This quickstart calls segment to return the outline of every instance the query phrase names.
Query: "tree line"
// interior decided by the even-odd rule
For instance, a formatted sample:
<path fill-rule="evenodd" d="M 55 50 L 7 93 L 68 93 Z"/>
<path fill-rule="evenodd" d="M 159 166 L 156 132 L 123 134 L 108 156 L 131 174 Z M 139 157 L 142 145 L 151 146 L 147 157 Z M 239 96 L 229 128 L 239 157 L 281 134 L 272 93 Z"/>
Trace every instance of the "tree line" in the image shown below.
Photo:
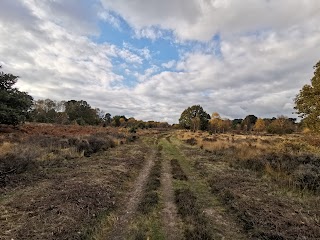
<path fill-rule="evenodd" d="M 300 123 L 296 123 L 297 118 L 289 118 L 284 116 L 280 116 L 271 118 L 258 118 L 253 115 L 249 115 L 242 119 L 235 119 L 231 120 L 227 119 L 222 119 L 219 114 L 215 112 L 211 116 L 206 112 L 203 109 L 200 105 L 196 105 L 189 107 L 183 111 L 178 122 L 182 128 L 189 129 L 194 131 L 199 130 L 207 130 L 212 133 L 221 133 L 232 130 L 247 131 L 264 132 L 264 131 L 275 134 L 282 134 L 291 133 L 302 128 L 306 128 L 313 132 L 320 132 L 320 60 L 314 67 L 314 75 L 311 80 L 311 84 L 304 85 L 294 100 L 297 112 L 302 119 Z"/>
<path fill-rule="evenodd" d="M 179 120 L 179 123 L 182 128 L 189 129 L 193 131 L 202 130 L 206 130 L 212 133 L 223 133 L 231 131 L 240 131 L 249 132 L 253 131 L 258 132 L 267 132 L 275 134 L 288 134 L 293 132 L 297 130 L 299 126 L 296 122 L 296 118 L 288 118 L 284 116 L 280 116 L 277 118 L 259 118 L 254 115 L 248 115 L 243 119 L 237 119 L 229 120 L 231 119 L 222 118 L 219 113 L 215 112 L 210 116 L 200 105 L 195 105 L 190 107 L 189 107 L 183 111 Z"/>
<path fill-rule="evenodd" d="M 112 117 L 110 113 L 105 113 L 97 108 L 93 108 L 84 100 L 55 101 L 50 99 L 40 100 L 35 100 L 25 92 L 20 91 L 14 87 L 19 77 L 9 73 L 0 72 L 0 124 L 4 124 L 17 125 L 26 121 L 46 123 L 71 124 L 88 125 L 98 125 L 120 127 L 125 127 L 138 128 L 169 127 L 169 123 L 151 121 L 145 122 L 131 118 L 127 118 L 123 115 L 117 115 Z M 178 127 L 193 130 L 207 130 L 213 133 L 217 133 L 226 132 L 232 130 L 261 132 L 266 131 L 270 133 L 292 133 L 300 127 L 306 127 L 314 132 L 320 132 L 320 60 L 314 67 L 314 75 L 311 80 L 311 84 L 306 84 L 294 98 L 295 108 L 302 120 L 298 125 L 295 118 L 288 118 L 284 116 L 280 116 L 276 118 L 259 118 L 253 115 L 249 115 L 242 119 L 224 119 L 216 112 L 210 116 L 200 105 L 196 105 L 189 107 L 183 111 L 180 117 Z"/>
<path fill-rule="evenodd" d="M 34 102 L 28 115 L 27 120 L 33 122 L 48 123 L 67 124 L 90 125 L 100 125 L 104 126 L 140 128 L 166 128 L 170 125 L 166 122 L 147 121 L 137 120 L 132 117 L 128 118 L 123 115 L 117 115 L 113 116 L 109 113 L 105 113 L 98 108 L 92 108 L 86 101 L 82 100 L 78 101 L 74 100 L 64 101 L 56 101 L 49 99 L 41 99 Z"/>
<path fill-rule="evenodd" d="M 31 122 L 46 123 L 67 124 L 90 125 L 95 125 L 119 127 L 130 127 L 132 132 L 137 128 L 166 128 L 170 126 L 167 122 L 147 121 L 137 120 L 132 117 L 128 118 L 123 115 L 117 115 L 113 116 L 109 113 L 105 113 L 98 108 L 91 107 L 90 104 L 83 100 L 56 101 L 49 99 L 44 99 L 34 100 L 33 97 L 24 92 L 19 91 L 18 89 L 14 87 L 19 77 L 9 73 L 0 72 L 0 124 L 14 125 L 15 126 L 26 121 Z"/>

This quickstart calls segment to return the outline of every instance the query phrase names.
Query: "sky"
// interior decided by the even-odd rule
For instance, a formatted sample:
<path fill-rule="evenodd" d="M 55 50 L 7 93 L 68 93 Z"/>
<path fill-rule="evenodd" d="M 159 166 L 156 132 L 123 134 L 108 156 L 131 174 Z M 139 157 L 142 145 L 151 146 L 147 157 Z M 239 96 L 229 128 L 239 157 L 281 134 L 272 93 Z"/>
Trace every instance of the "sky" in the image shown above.
<path fill-rule="evenodd" d="M 115 115 L 122 115 L 142 120 L 166 121 L 170 123 L 177 123 L 182 111 L 190 106 L 200 104 L 208 114 L 217 112 L 223 117 L 233 119 L 253 114 L 259 117 L 275 117 L 281 115 L 295 118 L 294 99 L 304 84 L 309 84 L 313 74 L 313 67 L 320 59 L 320 0 L 314 0 L 131 0 L 0 0 L 0 63 L 3 71 L 20 76 L 16 86 L 22 91 L 26 91 L 36 99 L 71 100 L 85 100 L 92 106 Z"/>

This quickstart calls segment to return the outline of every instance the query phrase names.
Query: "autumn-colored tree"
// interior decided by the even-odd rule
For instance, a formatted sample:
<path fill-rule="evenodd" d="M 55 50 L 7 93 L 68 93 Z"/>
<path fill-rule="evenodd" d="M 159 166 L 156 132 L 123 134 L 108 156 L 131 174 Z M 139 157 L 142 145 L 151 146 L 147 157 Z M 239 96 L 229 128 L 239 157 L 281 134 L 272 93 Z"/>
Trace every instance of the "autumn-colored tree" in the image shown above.
<path fill-rule="evenodd" d="M 304 85 L 295 99 L 295 104 L 296 104 L 295 108 L 298 114 L 303 118 L 303 122 L 307 127 L 315 132 L 320 132 L 320 60 L 314 67 L 315 70 L 313 78 L 311 80 L 311 85 Z"/>
<path fill-rule="evenodd" d="M 222 122 L 221 121 L 219 128 L 220 126 L 220 131 L 222 131 L 222 133 L 226 132 L 230 130 L 232 126 L 232 121 L 228 119 L 223 119 Z"/>
<path fill-rule="evenodd" d="M 294 132 L 295 128 L 294 124 L 291 120 L 284 116 L 280 116 L 275 120 L 273 120 L 267 128 L 267 130 L 269 133 L 276 134 L 289 134 Z"/>
<path fill-rule="evenodd" d="M 219 132 L 221 125 L 222 120 L 219 114 L 220 113 L 214 112 L 212 115 L 210 120 L 209 121 L 209 130 L 214 133 L 215 133 Z"/>
<path fill-rule="evenodd" d="M 266 127 L 265 121 L 261 118 L 258 118 L 253 128 L 253 130 L 257 132 L 261 132 L 265 131 Z"/>

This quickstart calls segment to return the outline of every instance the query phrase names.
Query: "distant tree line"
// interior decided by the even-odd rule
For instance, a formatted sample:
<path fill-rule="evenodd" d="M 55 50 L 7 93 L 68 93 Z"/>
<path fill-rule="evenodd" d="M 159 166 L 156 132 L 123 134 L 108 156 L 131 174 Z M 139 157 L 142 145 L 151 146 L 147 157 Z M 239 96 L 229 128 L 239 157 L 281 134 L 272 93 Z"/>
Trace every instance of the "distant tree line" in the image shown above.
<path fill-rule="evenodd" d="M 116 115 L 112 117 L 110 113 L 105 113 L 98 108 L 92 108 L 86 101 L 82 100 L 57 101 L 49 99 L 43 99 L 35 100 L 25 92 L 22 92 L 12 86 L 17 82 L 19 77 L 11 74 L 0 72 L 0 124 L 17 125 L 26 121 L 44 123 L 68 124 L 89 125 L 95 125 L 119 127 L 130 127 L 130 131 L 134 131 L 138 128 L 168 128 L 170 125 L 166 122 L 146 121 L 137 120 L 133 118 L 128 118 L 123 115 Z"/>
<path fill-rule="evenodd" d="M 56 101 L 49 99 L 41 100 L 34 101 L 34 102 L 28 114 L 27 120 L 32 122 L 47 123 L 67 124 L 90 125 L 100 125 L 105 127 L 109 126 L 118 127 L 128 127 L 133 128 L 132 130 L 139 128 L 166 128 L 170 126 L 167 122 L 146 121 L 137 120 L 132 117 L 128 118 L 123 115 L 117 115 L 113 116 L 109 113 L 105 113 L 98 108 L 92 108 L 86 101 L 82 100 L 78 101 L 74 100 L 64 101 Z"/>
<path fill-rule="evenodd" d="M 22 92 L 13 87 L 17 81 L 19 77 L 8 73 L 0 72 L 0 124 L 7 124 L 16 125 L 25 121 L 48 123 L 89 125 L 98 125 L 120 127 L 130 127 L 132 131 L 139 128 L 170 127 L 168 123 L 150 121 L 146 122 L 137 120 L 133 118 L 127 118 L 122 115 L 117 115 L 112 117 L 110 113 L 104 114 L 99 108 L 93 108 L 84 100 L 55 101 L 48 99 L 34 101 L 32 97 L 25 92 Z M 276 133 L 281 134 L 294 132 L 301 126 L 306 127 L 314 132 L 320 132 L 320 60 L 314 67 L 315 71 L 310 85 L 306 84 L 297 95 L 295 99 L 295 108 L 302 119 L 298 125 L 295 118 L 288 118 L 284 116 L 279 116 L 276 118 L 258 118 L 253 115 L 249 115 L 242 119 L 235 119 L 231 120 L 222 118 L 219 114 L 215 112 L 210 116 L 200 105 L 196 105 L 189 107 L 182 112 L 179 121 L 179 125 L 173 126 L 188 129 L 195 131 L 200 130 L 207 130 L 212 133 L 223 133 L 228 131 L 263 132 Z"/>
<path fill-rule="evenodd" d="M 277 134 L 286 134 L 294 132 L 298 127 L 297 123 L 295 118 L 288 118 L 284 116 L 280 116 L 277 118 L 258 118 L 253 115 L 249 115 L 242 119 L 236 119 L 230 120 L 222 117 L 215 111 L 211 116 L 206 112 L 203 109 L 200 105 L 194 105 L 184 110 L 181 115 L 179 121 L 180 127 L 194 131 L 201 130 L 206 130 L 212 133 L 223 133 L 231 131 L 256 132 L 265 132 Z"/>
<path fill-rule="evenodd" d="M 281 116 L 270 118 L 258 118 L 253 115 L 249 115 L 242 119 L 236 119 L 230 120 L 221 118 L 219 114 L 215 112 L 211 116 L 203 110 L 203 109 L 200 105 L 196 105 L 189 107 L 182 112 L 179 121 L 179 126 L 182 128 L 189 129 L 194 131 L 199 130 L 206 130 L 212 133 L 223 133 L 229 131 L 262 132 L 266 132 L 274 134 L 285 134 L 292 133 L 297 130 L 302 128 L 306 128 L 313 132 L 320 133 L 320 60 L 314 67 L 315 71 L 310 85 L 308 84 L 304 85 L 295 99 L 295 108 L 302 119 L 300 123 L 296 123 L 297 118 L 289 118 L 285 116 Z"/>

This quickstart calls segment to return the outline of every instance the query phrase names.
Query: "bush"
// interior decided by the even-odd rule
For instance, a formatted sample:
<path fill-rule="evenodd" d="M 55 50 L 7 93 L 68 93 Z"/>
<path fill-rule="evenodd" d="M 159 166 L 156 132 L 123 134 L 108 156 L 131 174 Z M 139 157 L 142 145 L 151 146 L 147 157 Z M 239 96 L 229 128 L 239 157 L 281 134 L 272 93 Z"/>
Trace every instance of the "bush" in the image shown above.
<path fill-rule="evenodd" d="M 304 165 L 299 165 L 299 166 L 295 172 L 293 173 L 293 177 L 295 185 L 299 188 L 303 190 L 303 189 L 307 189 L 316 192 L 320 192 L 320 168 L 315 166 L 315 165 L 310 164 L 306 164 Z"/>
<path fill-rule="evenodd" d="M 108 148 L 112 148 L 115 147 L 115 143 L 112 139 L 108 138 L 103 138 L 92 136 L 87 139 L 77 140 L 79 139 L 69 139 L 69 143 L 72 144 L 74 144 L 76 147 L 78 152 L 82 152 L 83 151 L 85 156 L 89 156 L 94 153 L 96 153 L 100 151 L 104 151 L 108 149 Z"/>
<path fill-rule="evenodd" d="M 38 155 L 34 148 L 29 148 L 19 147 L 21 148 L 17 149 L 12 153 L 10 153 L 0 157 L 0 186 L 5 186 L 9 183 L 7 178 L 9 175 L 20 174 L 24 173 L 28 170 L 35 168 L 37 166 L 35 160 Z"/>
<path fill-rule="evenodd" d="M 310 154 L 304 154 L 298 155 L 283 153 L 276 154 L 276 153 L 262 155 L 256 159 L 257 158 L 242 160 L 237 160 L 235 163 L 236 168 L 237 166 L 252 170 L 261 173 L 267 173 L 266 169 L 272 169 L 272 171 L 277 173 L 284 174 L 290 178 L 293 182 L 295 186 L 301 189 L 305 189 L 316 192 L 320 191 L 320 159 L 318 156 Z"/>

